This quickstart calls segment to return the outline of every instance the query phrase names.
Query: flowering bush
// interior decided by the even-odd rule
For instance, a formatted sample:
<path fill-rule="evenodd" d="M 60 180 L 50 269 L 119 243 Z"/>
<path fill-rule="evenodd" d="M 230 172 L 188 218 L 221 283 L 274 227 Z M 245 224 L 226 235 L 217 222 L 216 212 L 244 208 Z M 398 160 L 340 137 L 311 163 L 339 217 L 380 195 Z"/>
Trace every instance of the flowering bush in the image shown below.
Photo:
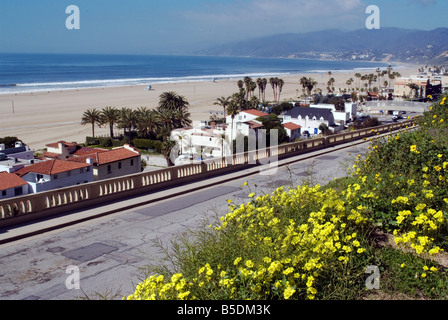
<path fill-rule="evenodd" d="M 420 128 L 416 131 L 402 133 L 373 143 L 371 152 L 364 161 L 358 161 L 358 169 L 354 174 L 364 181 L 363 190 L 372 191 L 377 200 L 369 205 L 374 214 L 373 218 L 379 226 L 394 232 L 396 244 L 410 247 L 416 254 L 424 254 L 435 255 L 443 249 L 447 249 L 448 241 L 447 207 L 448 201 L 448 140 L 446 136 L 446 121 L 439 121 L 448 117 L 448 111 L 445 104 L 446 97 L 440 103 L 432 106 L 430 111 L 425 113 L 418 121 Z M 440 119 L 436 121 L 428 119 Z"/>
<path fill-rule="evenodd" d="M 414 256 L 431 257 L 448 248 L 448 224 L 447 220 L 448 198 L 448 141 L 445 130 L 447 114 L 445 97 L 419 120 L 419 129 L 390 136 L 373 142 L 368 156 L 364 159 L 359 155 L 351 169 L 350 176 L 335 188 L 331 184 L 325 187 L 305 185 L 292 189 L 280 188 L 271 194 L 259 196 L 254 193 L 250 193 L 251 202 L 239 205 L 234 204 L 229 200 L 229 212 L 207 230 L 194 234 L 192 241 L 183 241 L 175 247 L 174 272 L 166 268 L 159 269 L 159 274 L 150 276 L 136 287 L 135 292 L 127 299 L 197 299 L 201 300 L 252 299 L 256 300 L 279 299 L 327 299 L 356 297 L 364 288 L 364 272 L 366 267 L 378 259 L 368 235 L 376 227 L 393 233 L 396 244 L 412 251 Z M 410 262 L 400 262 L 396 278 L 414 284 L 415 278 L 431 285 L 430 293 L 436 289 L 446 293 L 445 282 L 434 277 L 439 273 L 433 264 Z M 401 253 L 396 255 L 404 259 Z"/>
<path fill-rule="evenodd" d="M 230 237 L 237 240 L 239 247 L 244 248 L 231 263 L 213 265 L 206 263 L 194 273 L 184 276 L 178 273 L 164 281 L 163 277 L 152 276 L 138 286 L 135 293 L 128 299 L 178 299 L 182 298 L 197 299 L 208 299 L 212 296 L 217 299 L 314 299 L 322 288 L 328 286 L 329 279 L 338 274 L 342 277 L 350 278 L 350 270 L 353 276 L 361 274 L 365 271 L 358 267 L 366 252 L 365 237 L 361 236 L 364 232 L 369 220 L 366 216 L 366 207 L 355 205 L 347 205 L 356 197 L 357 187 L 350 187 L 343 198 L 332 189 L 322 191 L 320 187 L 302 186 L 291 190 L 278 189 L 271 195 L 266 195 L 255 198 L 247 204 L 230 206 L 230 213 L 221 219 L 220 224 L 213 228 L 218 238 L 223 239 Z M 226 241 L 222 240 L 221 245 L 229 245 Z M 235 246 L 235 240 L 230 244 Z"/>

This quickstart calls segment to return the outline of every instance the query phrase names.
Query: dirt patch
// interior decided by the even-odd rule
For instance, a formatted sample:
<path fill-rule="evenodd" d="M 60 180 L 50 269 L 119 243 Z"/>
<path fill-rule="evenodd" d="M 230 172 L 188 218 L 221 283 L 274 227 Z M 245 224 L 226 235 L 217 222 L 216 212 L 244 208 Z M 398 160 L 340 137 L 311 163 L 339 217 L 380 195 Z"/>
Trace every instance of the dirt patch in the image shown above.
<path fill-rule="evenodd" d="M 376 248 L 388 247 L 399 250 L 401 250 L 406 253 L 412 253 L 412 251 L 408 249 L 404 248 L 399 248 L 396 244 L 394 240 L 394 235 L 389 233 L 385 233 L 379 229 L 375 229 L 370 236 Z M 448 269 L 448 252 L 442 252 L 432 257 L 428 255 L 427 257 L 423 257 L 436 262 L 442 267 Z"/>
<path fill-rule="evenodd" d="M 363 300 L 381 300 L 388 301 L 409 300 L 427 300 L 421 295 L 420 297 L 414 298 L 416 297 L 411 297 L 405 294 L 401 293 L 387 293 L 380 290 L 371 293 L 364 297 L 363 296 Z"/>

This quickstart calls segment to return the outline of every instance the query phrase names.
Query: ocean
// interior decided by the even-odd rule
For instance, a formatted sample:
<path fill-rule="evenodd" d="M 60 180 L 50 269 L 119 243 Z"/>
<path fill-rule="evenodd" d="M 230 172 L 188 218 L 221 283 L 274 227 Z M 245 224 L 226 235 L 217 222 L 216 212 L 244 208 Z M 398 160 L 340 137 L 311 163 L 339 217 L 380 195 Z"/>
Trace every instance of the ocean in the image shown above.
<path fill-rule="evenodd" d="M 166 83 L 196 81 L 210 81 L 223 79 L 251 77 L 255 78 L 292 75 L 296 74 L 335 71 L 349 71 L 358 70 L 362 73 L 366 73 L 370 70 L 387 67 L 384 63 L 290 59 L 227 57 L 195 56 L 130 55 L 51 54 L 0 54 L 0 94 L 8 94 L 79 89 L 120 86 L 145 85 L 150 85 L 158 83 Z"/>

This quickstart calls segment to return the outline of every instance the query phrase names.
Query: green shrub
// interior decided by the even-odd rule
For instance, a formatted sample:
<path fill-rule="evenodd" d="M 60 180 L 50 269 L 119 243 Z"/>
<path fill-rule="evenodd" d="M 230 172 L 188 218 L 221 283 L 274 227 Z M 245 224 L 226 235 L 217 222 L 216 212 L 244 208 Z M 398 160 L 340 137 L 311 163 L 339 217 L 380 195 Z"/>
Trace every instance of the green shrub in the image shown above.
<path fill-rule="evenodd" d="M 153 150 L 157 153 L 161 153 L 162 147 L 162 142 L 158 140 L 138 139 L 134 139 L 133 142 L 135 147 L 141 149 L 149 151 L 149 150 Z"/>

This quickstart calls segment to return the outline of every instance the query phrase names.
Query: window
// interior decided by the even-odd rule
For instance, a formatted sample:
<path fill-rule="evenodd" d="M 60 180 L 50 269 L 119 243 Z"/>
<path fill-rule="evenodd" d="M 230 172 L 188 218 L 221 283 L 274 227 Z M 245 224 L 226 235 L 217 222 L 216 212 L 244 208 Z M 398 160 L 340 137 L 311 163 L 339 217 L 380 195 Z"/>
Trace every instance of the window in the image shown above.
<path fill-rule="evenodd" d="M 118 169 L 122 169 L 122 164 L 120 161 L 118 164 Z"/>
<path fill-rule="evenodd" d="M 88 167 L 86 168 L 86 172 L 90 172 L 90 169 L 92 168 Z"/>
<path fill-rule="evenodd" d="M 84 172 L 83 168 L 80 169 L 80 174 L 83 174 Z"/>
<path fill-rule="evenodd" d="M 108 174 L 112 173 L 111 166 L 112 165 L 108 165 L 107 168 L 107 170 Z"/>
<path fill-rule="evenodd" d="M 2 196 L 6 196 L 7 195 L 7 191 L 5 190 L 2 191 Z"/>
<path fill-rule="evenodd" d="M 133 166 L 134 166 L 134 159 L 131 159 L 130 165 Z"/>
<path fill-rule="evenodd" d="M 58 179 L 58 175 L 57 174 L 53 176 L 54 180 L 57 180 Z"/>
<path fill-rule="evenodd" d="M 19 196 L 23 195 L 23 188 L 21 187 L 17 187 L 19 188 L 15 188 L 15 196 Z"/>
<path fill-rule="evenodd" d="M 72 173 L 70 172 L 72 171 L 68 171 L 67 173 L 67 177 L 70 177 Z"/>
<path fill-rule="evenodd" d="M 36 177 L 37 182 L 38 182 L 44 178 L 44 176 L 40 174 L 37 174 L 37 179 Z"/>

